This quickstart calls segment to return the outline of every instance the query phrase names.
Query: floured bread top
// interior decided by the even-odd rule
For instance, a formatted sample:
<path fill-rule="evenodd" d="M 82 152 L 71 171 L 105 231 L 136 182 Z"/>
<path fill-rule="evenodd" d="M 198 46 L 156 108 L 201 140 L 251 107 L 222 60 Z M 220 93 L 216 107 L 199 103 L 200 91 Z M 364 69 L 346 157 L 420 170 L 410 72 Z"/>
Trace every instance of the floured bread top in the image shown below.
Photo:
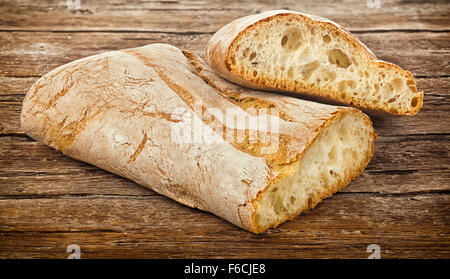
<path fill-rule="evenodd" d="M 292 174 L 299 167 L 296 163 L 325 127 L 344 114 L 350 114 L 371 126 L 369 118 L 357 109 L 331 106 L 263 92 L 252 91 L 230 83 L 219 77 L 195 55 L 164 44 L 154 44 L 139 48 L 105 53 L 81 59 L 62 66 L 46 74 L 31 87 L 24 100 L 21 117 L 21 126 L 31 137 L 40 140 L 72 157 L 95 165 L 130 179 L 157 192 L 187 205 L 211 212 L 239 226 L 256 232 L 254 223 L 255 201 L 260 193 L 270 185 Z M 173 132 L 191 127 L 184 122 L 186 114 L 192 116 L 192 131 L 201 133 L 188 136 L 188 141 L 178 141 Z M 233 113 L 231 119 L 226 117 L 229 110 Z"/>

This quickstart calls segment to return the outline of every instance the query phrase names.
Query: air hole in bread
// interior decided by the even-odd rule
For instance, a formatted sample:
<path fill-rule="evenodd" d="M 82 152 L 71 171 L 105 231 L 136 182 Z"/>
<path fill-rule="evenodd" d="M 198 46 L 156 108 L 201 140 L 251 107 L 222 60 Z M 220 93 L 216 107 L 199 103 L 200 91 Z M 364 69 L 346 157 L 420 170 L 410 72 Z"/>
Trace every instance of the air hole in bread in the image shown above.
<path fill-rule="evenodd" d="M 288 71 L 288 74 L 289 78 L 293 78 L 294 74 L 294 68 L 292 67 L 290 67 Z"/>
<path fill-rule="evenodd" d="M 392 82 L 392 85 L 395 91 L 399 92 L 403 90 L 405 88 L 405 84 L 403 80 L 399 78 L 395 78 Z"/>
<path fill-rule="evenodd" d="M 344 53 L 339 49 L 335 49 L 328 51 L 328 59 L 330 63 L 335 65 L 341 68 L 347 68 L 349 67 L 351 63 L 347 55 Z"/>
<path fill-rule="evenodd" d="M 282 38 L 281 42 L 281 46 L 283 46 L 283 48 L 286 44 L 288 40 L 288 36 L 286 35 L 285 34 Z"/>
<path fill-rule="evenodd" d="M 256 57 L 256 53 L 254 52 L 252 53 L 251 54 L 249 58 L 250 62 L 251 61 Z"/>
<path fill-rule="evenodd" d="M 418 97 L 413 97 L 411 101 L 411 105 L 412 107 L 416 107 L 417 106 L 419 102 Z"/>
<path fill-rule="evenodd" d="M 349 80 L 345 83 L 347 83 L 351 89 L 355 89 L 357 84 L 356 83 L 354 80 Z"/>
<path fill-rule="evenodd" d="M 231 64 L 227 62 L 226 65 L 225 64 L 227 70 L 230 71 L 231 71 Z"/>
<path fill-rule="evenodd" d="M 310 78 L 313 73 L 318 67 L 320 65 L 318 61 L 317 60 L 303 66 L 301 73 L 304 79 L 308 80 Z"/>
<path fill-rule="evenodd" d="M 380 88 L 379 84 L 375 83 L 377 84 L 374 84 L 374 87 L 377 92 L 378 92 Z"/>
<path fill-rule="evenodd" d="M 327 71 L 325 73 L 325 80 L 328 81 L 328 80 L 333 81 L 337 78 L 337 74 L 335 72 Z"/>
<path fill-rule="evenodd" d="M 388 101 L 388 103 L 392 103 L 396 101 L 396 98 L 390 98 Z"/>
<path fill-rule="evenodd" d="M 242 57 L 245 58 L 248 56 L 250 50 L 248 49 L 250 48 L 246 48 L 242 53 Z"/>
<path fill-rule="evenodd" d="M 282 48 L 287 51 L 292 51 L 296 50 L 301 46 L 302 42 L 302 34 L 300 29 L 293 27 L 288 29 L 287 29 L 282 38 L 281 43 Z"/>
<path fill-rule="evenodd" d="M 235 56 L 232 56 L 231 59 L 231 63 L 233 66 L 236 65 L 236 61 Z"/>
<path fill-rule="evenodd" d="M 324 43 L 328 44 L 329 43 L 331 42 L 331 39 L 329 35 L 325 35 L 324 37 L 323 35 L 323 39 Z"/>
<path fill-rule="evenodd" d="M 387 86 L 388 88 L 391 92 L 394 91 L 394 86 L 393 88 L 392 84 L 388 84 Z"/>
<path fill-rule="evenodd" d="M 333 146 L 331 150 L 328 154 L 328 156 L 330 163 L 335 163 L 338 158 L 337 155 L 338 157 L 337 152 L 337 150 L 335 146 Z"/>
<path fill-rule="evenodd" d="M 340 82 L 339 83 L 338 87 L 340 92 L 346 92 L 350 89 L 355 89 L 357 84 L 356 83 L 355 81 L 351 80 L 344 80 Z"/>

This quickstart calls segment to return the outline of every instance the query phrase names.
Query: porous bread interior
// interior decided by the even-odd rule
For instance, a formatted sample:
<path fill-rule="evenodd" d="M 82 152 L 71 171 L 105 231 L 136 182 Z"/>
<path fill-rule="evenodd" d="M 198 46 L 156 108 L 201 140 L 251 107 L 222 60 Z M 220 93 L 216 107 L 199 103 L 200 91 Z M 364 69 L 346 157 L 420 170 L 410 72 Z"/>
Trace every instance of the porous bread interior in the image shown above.
<path fill-rule="evenodd" d="M 273 20 L 258 22 L 257 27 L 251 28 L 235 42 L 234 48 L 230 49 L 229 64 L 230 70 L 249 81 L 284 90 L 311 93 L 315 95 L 333 99 L 344 103 L 370 109 L 377 108 L 396 114 L 415 114 L 420 108 L 422 101 L 422 95 L 417 91 L 414 80 L 410 74 L 391 64 L 384 62 L 374 63 L 368 55 L 357 49 L 355 45 L 349 42 L 335 31 L 319 27 L 310 21 L 288 20 L 284 17 L 275 17 Z"/>
<path fill-rule="evenodd" d="M 310 146 L 301 158 L 296 163 L 291 174 L 283 177 L 277 182 L 269 186 L 254 203 L 256 210 L 254 214 L 254 221 L 258 232 L 274 227 L 288 219 L 292 219 L 303 211 L 312 208 L 325 198 L 330 196 L 345 186 L 361 172 L 369 161 L 373 152 L 374 132 L 361 117 L 357 117 L 353 114 L 344 114 L 326 127 Z"/>

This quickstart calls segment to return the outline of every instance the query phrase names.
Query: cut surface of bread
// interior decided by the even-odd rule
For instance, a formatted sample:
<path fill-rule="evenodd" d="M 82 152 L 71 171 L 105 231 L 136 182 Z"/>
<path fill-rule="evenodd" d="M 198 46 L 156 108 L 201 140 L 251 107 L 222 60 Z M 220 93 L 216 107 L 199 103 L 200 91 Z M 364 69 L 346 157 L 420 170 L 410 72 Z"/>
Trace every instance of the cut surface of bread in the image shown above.
<path fill-rule="evenodd" d="M 81 59 L 62 66 L 45 75 L 30 88 L 24 100 L 21 116 L 21 127 L 30 136 L 51 146 L 67 155 L 94 165 L 124 177 L 188 206 L 210 212 L 248 231 L 260 233 L 298 215 L 347 185 L 361 173 L 371 159 L 376 136 L 369 117 L 357 109 L 326 105 L 275 94 L 247 89 L 222 79 L 199 58 L 190 52 L 183 52 L 173 46 L 162 44 L 154 44 L 139 48 L 105 53 Z M 230 110 L 234 112 L 237 119 L 256 119 L 259 126 L 235 125 L 222 117 Z M 277 143 L 275 150 L 263 153 L 263 149 L 274 142 L 250 141 L 250 133 L 266 134 Z M 269 114 L 279 122 L 278 130 L 263 130 L 259 123 Z M 178 141 L 175 131 L 191 131 L 187 141 Z M 242 132 L 244 141 L 236 140 L 235 136 Z"/>
<path fill-rule="evenodd" d="M 371 141 L 372 135 L 370 129 L 367 129 L 366 124 L 359 118 L 350 114 L 338 118 L 322 132 L 298 161 L 293 164 L 292 174 L 281 179 L 266 189 L 264 193 L 255 203 L 255 223 L 258 229 L 263 231 L 268 228 L 273 227 L 287 220 L 296 217 L 299 213 L 314 207 L 324 198 L 332 195 L 350 182 L 349 178 L 362 171 L 360 162 L 367 161 L 371 151 L 367 143 Z"/>
<path fill-rule="evenodd" d="M 418 92 L 415 81 L 411 73 L 402 69 L 396 65 L 380 60 L 362 43 L 354 36 L 332 21 L 319 17 L 286 10 L 277 10 L 240 18 L 221 28 L 209 41 L 206 50 L 206 61 L 222 76 L 241 85 L 256 89 L 285 91 L 298 93 L 320 100 L 325 100 L 358 107 L 370 111 L 378 111 L 398 115 L 414 115 L 420 110 L 423 100 L 423 92 Z"/>

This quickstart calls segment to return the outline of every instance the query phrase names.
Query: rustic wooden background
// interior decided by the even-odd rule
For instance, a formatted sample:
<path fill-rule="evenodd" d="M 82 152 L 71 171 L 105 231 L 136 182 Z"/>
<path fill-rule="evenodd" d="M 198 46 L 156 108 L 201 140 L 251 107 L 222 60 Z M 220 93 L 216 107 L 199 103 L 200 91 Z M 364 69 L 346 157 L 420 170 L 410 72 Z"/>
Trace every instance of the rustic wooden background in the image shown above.
<path fill-rule="evenodd" d="M 67 258 L 67 245 L 74 244 L 80 245 L 82 258 L 314 258 L 368 258 L 366 249 L 369 244 L 379 244 L 382 258 L 450 258 L 450 161 L 449 157 L 450 137 L 450 3 L 446 1 L 380 1 L 380 8 L 369 8 L 366 0 L 328 1 L 230 1 L 123 1 L 80 1 L 80 8 L 69 9 L 65 1 L 8 1 L 0 0 L 0 258 Z M 40 143 L 30 139 L 19 128 L 21 103 L 28 88 L 42 75 L 56 67 L 76 59 L 106 51 L 135 47 L 158 42 L 167 43 L 202 54 L 207 41 L 217 29 L 237 17 L 277 8 L 293 9 L 330 18 L 352 31 L 382 59 L 398 64 L 415 75 L 419 89 L 425 92 L 424 105 L 419 114 L 413 117 L 373 118 L 379 136 L 374 157 L 365 172 L 345 189 L 322 203 L 315 209 L 262 235 L 248 233 L 210 214 L 186 207 L 124 179 L 87 164 L 71 159 Z"/>

